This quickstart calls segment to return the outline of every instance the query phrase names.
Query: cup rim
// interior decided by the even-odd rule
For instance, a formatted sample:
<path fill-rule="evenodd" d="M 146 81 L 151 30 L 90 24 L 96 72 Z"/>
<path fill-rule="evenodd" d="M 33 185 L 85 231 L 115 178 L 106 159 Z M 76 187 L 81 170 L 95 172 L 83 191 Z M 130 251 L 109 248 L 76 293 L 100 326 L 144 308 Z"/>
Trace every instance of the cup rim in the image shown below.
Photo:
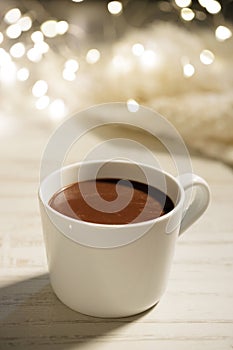
<path fill-rule="evenodd" d="M 42 187 L 44 183 L 49 177 L 68 169 L 77 167 L 85 162 L 81 161 L 67 165 L 56 170 L 51 173 L 42 180 L 39 187 L 38 191 L 38 195 L 39 199 L 42 203 L 47 211 L 51 211 L 53 214 L 70 222 L 77 223 L 77 222 L 82 225 L 85 225 L 98 228 L 98 227 L 111 228 L 134 227 L 138 227 L 148 225 L 152 225 L 158 222 L 164 221 L 165 220 L 176 213 L 180 208 L 183 202 L 184 198 L 184 190 L 182 186 L 179 182 L 177 178 L 167 172 L 163 170 L 141 162 L 133 163 L 129 161 L 125 160 L 108 160 L 108 162 L 115 163 L 120 163 L 135 164 L 140 166 L 149 168 L 156 171 L 160 172 L 171 180 L 177 185 L 179 192 L 178 202 L 175 204 L 174 202 L 174 208 L 167 213 L 159 217 L 144 221 L 132 223 L 122 224 L 103 224 L 91 222 L 86 221 L 70 217 L 57 211 L 51 207 L 48 203 L 43 200 L 42 191 Z M 103 160 L 99 159 L 101 160 L 96 160 L 86 161 L 85 164 L 92 164 L 101 163 L 107 159 Z"/>

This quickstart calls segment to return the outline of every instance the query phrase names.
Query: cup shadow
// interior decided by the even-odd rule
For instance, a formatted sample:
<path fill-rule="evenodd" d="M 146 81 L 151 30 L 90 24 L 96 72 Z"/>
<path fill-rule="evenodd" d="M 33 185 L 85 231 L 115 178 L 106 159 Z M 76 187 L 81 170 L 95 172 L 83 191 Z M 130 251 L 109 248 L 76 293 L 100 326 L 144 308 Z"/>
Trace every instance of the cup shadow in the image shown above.
<path fill-rule="evenodd" d="M 15 283 L 0 289 L 0 350 L 5 350 L 14 348 L 18 350 L 39 349 L 57 350 L 64 349 L 78 349 L 85 348 L 88 343 L 94 343 L 100 338 L 107 337 L 113 341 L 115 336 L 110 333 L 120 328 L 124 327 L 128 324 L 137 320 L 146 313 L 124 318 L 116 318 L 108 319 L 91 317 L 81 314 L 70 309 L 60 302 L 53 292 L 49 282 L 49 278 L 48 274 L 44 274 Z"/>

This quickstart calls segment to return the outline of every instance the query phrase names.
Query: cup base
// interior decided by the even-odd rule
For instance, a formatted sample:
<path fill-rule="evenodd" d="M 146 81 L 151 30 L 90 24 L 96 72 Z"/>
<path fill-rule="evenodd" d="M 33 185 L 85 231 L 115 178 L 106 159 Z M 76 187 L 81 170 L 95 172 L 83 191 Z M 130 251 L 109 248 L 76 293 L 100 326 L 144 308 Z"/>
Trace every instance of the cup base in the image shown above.
<path fill-rule="evenodd" d="M 53 289 L 55 295 L 59 300 L 61 302 L 67 307 L 70 309 L 83 315 L 98 318 L 109 318 L 107 319 L 114 318 L 112 319 L 121 318 L 125 318 L 139 315 L 143 315 L 145 313 L 149 312 L 149 310 L 157 306 L 160 300 L 159 300 L 155 302 L 151 305 L 141 308 L 137 308 L 139 309 L 134 311 L 118 312 L 98 312 L 81 310 L 80 308 L 77 308 L 62 300 Z"/>

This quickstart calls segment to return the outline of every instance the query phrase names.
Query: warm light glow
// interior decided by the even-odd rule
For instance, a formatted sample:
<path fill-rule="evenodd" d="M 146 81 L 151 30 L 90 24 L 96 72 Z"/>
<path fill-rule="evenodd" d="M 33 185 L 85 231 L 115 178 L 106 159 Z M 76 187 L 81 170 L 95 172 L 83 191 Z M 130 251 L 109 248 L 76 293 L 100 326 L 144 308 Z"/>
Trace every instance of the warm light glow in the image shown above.
<path fill-rule="evenodd" d="M 21 31 L 28 31 L 32 26 L 32 20 L 29 16 L 25 16 L 21 18 L 20 18 L 18 22 L 19 25 L 21 29 Z"/>
<path fill-rule="evenodd" d="M 216 14 L 220 12 L 221 10 L 221 6 L 219 2 L 215 0 L 209 0 L 208 2 L 207 0 L 206 6 L 206 10 L 211 14 Z"/>
<path fill-rule="evenodd" d="M 225 26 L 218 26 L 215 32 L 216 39 L 219 41 L 224 41 L 228 39 L 232 36 L 232 33 L 230 29 Z"/>
<path fill-rule="evenodd" d="M 30 61 L 35 62 L 39 62 L 42 58 L 42 54 L 37 50 L 33 47 L 34 48 L 29 49 L 27 53 L 27 56 Z"/>
<path fill-rule="evenodd" d="M 2 48 L 0 48 L 0 67 L 11 62 L 11 58 L 9 54 Z"/>
<path fill-rule="evenodd" d="M 73 2 L 78 3 L 85 1 L 83 0 L 72 0 Z"/>
<path fill-rule="evenodd" d="M 13 134 L 17 129 L 18 124 L 14 117 L 13 119 L 6 114 L 8 113 L 0 113 L 0 135 L 1 139 L 4 137 L 9 137 L 7 136 L 13 135 Z M 1 246 L 2 249 L 4 244 L 2 245 Z"/>
<path fill-rule="evenodd" d="M 11 58 L 9 54 L 2 48 L 0 48 L 0 66 L 2 65 L 9 64 L 7 63 L 11 62 Z"/>
<path fill-rule="evenodd" d="M 66 61 L 65 64 L 65 69 L 71 72 L 76 72 L 79 68 L 79 64 L 77 60 L 73 59 L 70 59 Z"/>
<path fill-rule="evenodd" d="M 188 63 L 189 64 L 185 64 L 183 67 L 183 73 L 185 77 L 190 77 L 194 75 L 195 71 L 195 69 L 193 65 Z"/>
<path fill-rule="evenodd" d="M 127 107 L 130 112 L 137 112 L 139 109 L 139 104 L 133 99 L 129 99 L 127 102 Z"/>
<path fill-rule="evenodd" d="M 75 73 L 79 68 L 79 64 L 77 60 L 73 59 L 70 59 L 66 61 L 64 67 L 65 65 L 65 67 L 62 74 L 63 78 L 68 81 L 74 81 L 76 79 L 76 75 Z"/>
<path fill-rule="evenodd" d="M 70 81 L 74 81 L 76 79 L 76 75 L 75 72 L 74 72 L 70 70 L 65 68 L 63 71 L 62 75 L 65 80 Z"/>
<path fill-rule="evenodd" d="M 65 67 L 62 73 L 63 78 L 68 81 L 74 81 L 76 79 L 76 75 L 75 73 L 79 68 L 79 64 L 77 60 L 73 59 L 70 59 L 65 62 L 64 67 Z"/>
<path fill-rule="evenodd" d="M 26 68 L 22 68 L 18 70 L 17 73 L 17 79 L 20 81 L 26 81 L 29 77 L 30 74 L 28 69 Z"/>
<path fill-rule="evenodd" d="M 100 52 L 96 49 L 91 49 L 87 52 L 86 57 L 86 59 L 87 63 L 92 64 L 94 64 L 99 61 L 100 57 Z"/>
<path fill-rule="evenodd" d="M 141 56 L 140 55 L 140 59 L 142 66 L 146 69 L 151 69 L 157 66 L 159 62 L 159 58 L 153 50 L 145 50 Z"/>
<path fill-rule="evenodd" d="M 49 109 L 49 114 L 51 119 L 55 121 L 59 121 L 65 117 L 66 111 L 66 107 L 64 101 L 61 99 L 56 99 L 50 104 Z"/>
<path fill-rule="evenodd" d="M 48 96 L 46 95 L 41 97 L 36 101 L 35 105 L 38 110 L 42 110 L 48 107 L 50 100 Z"/>
<path fill-rule="evenodd" d="M 32 88 L 32 92 L 33 96 L 37 97 L 41 97 L 46 94 L 46 93 L 48 89 L 48 85 L 46 81 L 42 80 L 38 80 L 33 86 Z"/>
<path fill-rule="evenodd" d="M 0 44 L 3 42 L 4 38 L 3 34 L 0 32 Z"/>
<path fill-rule="evenodd" d="M 192 0 L 175 0 L 175 2 L 177 6 L 182 8 L 190 6 L 192 2 Z"/>
<path fill-rule="evenodd" d="M 15 24 L 13 24 L 8 27 L 6 31 L 6 34 L 9 38 L 14 39 L 18 38 L 21 34 L 21 28 L 19 24 L 17 23 Z"/>
<path fill-rule="evenodd" d="M 68 30 L 69 28 L 69 24 L 65 21 L 60 21 L 56 23 L 56 30 L 57 34 L 61 35 L 65 34 Z"/>
<path fill-rule="evenodd" d="M 4 21 L 9 24 L 12 24 L 19 20 L 19 19 L 21 16 L 21 12 L 18 8 L 14 8 L 10 10 L 6 13 L 4 17 Z"/>
<path fill-rule="evenodd" d="M 132 48 L 132 53 L 136 56 L 141 56 L 143 54 L 144 50 L 145 50 L 143 45 L 139 43 L 137 43 L 133 45 Z"/>
<path fill-rule="evenodd" d="M 37 42 L 34 46 L 34 48 L 40 55 L 48 52 L 49 50 L 49 46 L 46 42 L 42 41 L 43 42 Z"/>
<path fill-rule="evenodd" d="M 130 71 L 131 67 L 131 61 L 123 56 L 119 55 L 116 55 L 112 60 L 112 64 L 116 73 L 120 72 L 121 73 L 126 73 Z"/>
<path fill-rule="evenodd" d="M 212 64 L 214 61 L 215 57 L 213 53 L 211 51 L 207 50 L 203 50 L 200 54 L 200 60 L 203 64 L 208 65 Z"/>
<path fill-rule="evenodd" d="M 112 1 L 108 3 L 108 10 L 111 14 L 116 15 L 121 13 L 122 11 L 122 3 L 119 1 Z"/>
<path fill-rule="evenodd" d="M 199 4 L 203 7 L 205 8 L 207 5 L 209 1 L 210 0 L 198 0 Z"/>
<path fill-rule="evenodd" d="M 194 19 L 195 15 L 195 13 L 189 8 L 182 8 L 181 13 L 182 20 L 183 18 L 186 21 L 190 21 Z"/>
<path fill-rule="evenodd" d="M 53 20 L 47 20 L 49 21 L 45 21 L 41 26 L 41 29 L 43 33 L 46 37 L 52 38 L 56 36 L 57 34 L 57 21 Z"/>
<path fill-rule="evenodd" d="M 25 47 L 23 43 L 20 42 L 15 44 L 10 48 L 10 53 L 13 57 L 18 58 L 22 57 L 25 53 Z"/>
<path fill-rule="evenodd" d="M 43 33 L 40 31 L 36 31 L 31 34 L 31 38 L 34 43 L 37 43 L 43 41 L 44 39 Z"/>
<path fill-rule="evenodd" d="M 8 61 L 3 65 L 1 66 L 0 73 L 0 81 L 1 81 L 6 84 L 10 84 L 9 85 L 15 82 L 16 74 L 16 66 L 14 62 L 10 61 Z"/>

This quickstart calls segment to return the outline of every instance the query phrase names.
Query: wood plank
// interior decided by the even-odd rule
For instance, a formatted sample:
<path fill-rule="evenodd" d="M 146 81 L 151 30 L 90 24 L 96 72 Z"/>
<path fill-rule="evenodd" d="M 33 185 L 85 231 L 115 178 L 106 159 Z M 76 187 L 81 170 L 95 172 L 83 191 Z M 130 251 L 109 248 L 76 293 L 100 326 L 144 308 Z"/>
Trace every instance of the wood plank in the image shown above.
<path fill-rule="evenodd" d="M 166 292 L 157 306 L 142 314 L 127 318 L 115 319 L 92 318 L 70 310 L 57 299 L 49 283 L 44 245 L 38 206 L 37 193 L 39 178 L 40 160 L 50 133 L 50 129 L 28 121 L 19 126 L 16 133 L 3 140 L 4 147 L 0 148 L 1 165 L 0 172 L 0 205 L 1 219 L 0 242 L 0 350 L 14 349 L 21 350 L 33 349 L 44 350 L 67 349 L 99 350 L 134 349 L 187 350 L 229 350 L 233 348 L 233 224 L 232 216 L 233 208 L 233 175 L 231 169 L 216 161 L 204 159 L 197 156 L 192 157 L 193 167 L 196 173 L 204 177 L 210 185 L 212 194 L 211 204 L 204 216 L 196 223 L 178 240 L 173 264 Z M 81 140 L 82 152 L 71 154 L 67 161 L 79 160 L 91 146 L 107 138 L 101 131 L 95 135 L 90 135 L 85 139 Z M 137 134 L 135 138 L 145 143 L 156 155 L 165 169 L 174 171 L 171 161 L 164 153 L 158 153 L 157 145 Z"/>

